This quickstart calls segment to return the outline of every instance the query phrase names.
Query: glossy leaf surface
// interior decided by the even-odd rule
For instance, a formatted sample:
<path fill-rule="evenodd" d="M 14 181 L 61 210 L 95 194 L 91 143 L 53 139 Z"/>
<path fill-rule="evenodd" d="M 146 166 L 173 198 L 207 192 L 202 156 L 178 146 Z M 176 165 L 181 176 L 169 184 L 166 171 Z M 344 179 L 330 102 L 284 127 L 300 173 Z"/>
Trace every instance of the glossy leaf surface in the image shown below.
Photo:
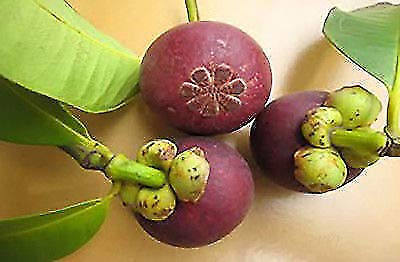
<path fill-rule="evenodd" d="M 28 89 L 50 97 L 89 112 L 102 112 L 112 110 L 122 105 L 137 92 L 137 87 L 140 59 L 110 37 L 101 33 L 81 17 L 64 0 L 0 0 L 0 75 Z"/>
<path fill-rule="evenodd" d="M 350 12 L 346 12 L 342 11 L 337 8 L 333 8 L 330 12 L 324 26 L 324 34 L 335 47 L 352 60 L 376 78 L 385 84 L 389 89 L 393 87 L 399 70 L 400 44 L 400 5 L 394 5 L 387 3 L 381 3 L 376 5 L 363 8 Z"/>
<path fill-rule="evenodd" d="M 0 261 L 51 261 L 60 258 L 73 252 L 90 240 L 94 234 L 98 231 L 104 220 L 108 210 L 111 198 L 107 197 L 102 200 L 94 200 L 77 204 L 63 209 L 42 214 L 0 221 Z"/>
<path fill-rule="evenodd" d="M 0 139 L 5 141 L 24 144 L 47 145 L 62 146 L 75 144 L 89 136 L 86 129 L 82 123 L 68 112 L 64 107 L 57 102 L 44 96 L 33 93 L 23 88 L 4 79 L 0 79 L 0 103 L 1 107 L 0 114 Z"/>

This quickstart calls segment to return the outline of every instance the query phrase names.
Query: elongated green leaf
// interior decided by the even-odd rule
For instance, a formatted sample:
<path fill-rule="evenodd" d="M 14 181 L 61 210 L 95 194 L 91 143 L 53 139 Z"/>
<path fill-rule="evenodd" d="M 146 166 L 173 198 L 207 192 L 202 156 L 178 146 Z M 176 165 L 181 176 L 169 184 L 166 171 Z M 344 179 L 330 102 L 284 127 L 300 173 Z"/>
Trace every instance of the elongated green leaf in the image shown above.
<path fill-rule="evenodd" d="M 0 221 L 0 261 L 51 261 L 60 258 L 73 252 L 90 240 L 94 234 L 98 231 L 104 220 L 110 204 L 111 197 L 107 197 L 102 200 L 94 200 L 77 204 L 63 209 L 42 214 Z"/>
<path fill-rule="evenodd" d="M 325 23 L 324 29 L 324 33 L 329 40 L 343 53 L 360 66 L 383 83 L 389 88 L 393 86 L 396 79 L 396 75 L 399 67 L 400 53 L 400 6 L 387 3 L 381 3 L 376 5 L 360 9 L 350 12 L 344 12 L 336 8 L 331 10 Z"/>
<path fill-rule="evenodd" d="M 62 106 L 57 102 L 41 95 L 33 93 L 15 84 L 11 83 L 7 80 L 0 78 L 0 139 L 10 142 L 28 144 L 63 146 L 74 144 L 89 136 L 85 127 Z"/>
<path fill-rule="evenodd" d="M 72 105 L 88 112 L 102 112 L 111 110 L 120 106 L 137 92 L 137 86 L 140 60 L 128 50 L 109 37 L 102 34 L 82 18 L 63 0 L 0 0 L 0 75 L 28 89 Z"/>

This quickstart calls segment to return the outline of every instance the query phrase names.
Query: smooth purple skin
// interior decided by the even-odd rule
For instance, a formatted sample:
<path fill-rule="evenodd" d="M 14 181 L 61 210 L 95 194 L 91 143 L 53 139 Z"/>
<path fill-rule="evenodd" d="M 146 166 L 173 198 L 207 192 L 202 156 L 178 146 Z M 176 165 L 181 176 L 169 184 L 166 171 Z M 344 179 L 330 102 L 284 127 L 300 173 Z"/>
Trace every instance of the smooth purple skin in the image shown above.
<path fill-rule="evenodd" d="M 174 246 L 191 248 L 203 246 L 214 242 L 222 238 L 231 232 L 234 228 L 240 224 L 248 212 L 254 197 L 254 184 L 251 172 L 246 162 L 238 152 L 224 143 L 215 141 L 207 138 L 195 137 L 191 137 L 178 140 L 178 146 L 181 151 L 194 146 L 199 146 L 204 150 L 211 167 L 208 183 L 204 194 L 196 204 L 178 201 L 176 208 L 173 214 L 166 220 L 159 222 L 150 221 L 137 214 L 136 217 L 141 226 L 152 236 L 156 239 L 160 241 Z"/>
<path fill-rule="evenodd" d="M 293 154 L 301 147 L 307 145 L 307 141 L 303 137 L 301 133 L 301 125 L 307 112 L 312 109 L 321 106 L 328 96 L 328 92 L 310 91 L 305 91 L 287 95 L 271 102 L 264 110 L 263 112 L 258 115 L 251 128 L 250 141 L 253 154 L 258 163 L 268 176 L 276 183 L 288 189 L 301 192 L 309 192 L 308 189 L 298 182 L 294 176 L 294 161 Z M 348 168 L 348 174 L 345 184 L 351 181 L 361 173 L 362 169 Z"/>
<path fill-rule="evenodd" d="M 145 101 L 151 109 L 158 113 L 161 117 L 177 128 L 188 133 L 206 135 L 230 132 L 239 128 L 251 121 L 264 107 L 270 93 L 271 85 L 271 71 L 269 63 L 262 49 L 249 35 L 230 25 L 217 22 L 193 22 L 178 26 L 168 31 L 155 40 L 147 51 L 142 62 L 140 84 L 141 92 Z M 228 112 L 222 112 L 215 116 L 205 117 L 198 112 L 189 110 L 185 100 L 181 97 L 180 88 L 182 83 L 188 81 L 191 73 L 195 68 L 211 63 L 230 65 L 238 77 L 246 81 L 248 88 L 240 97 L 242 104 L 239 108 Z"/>

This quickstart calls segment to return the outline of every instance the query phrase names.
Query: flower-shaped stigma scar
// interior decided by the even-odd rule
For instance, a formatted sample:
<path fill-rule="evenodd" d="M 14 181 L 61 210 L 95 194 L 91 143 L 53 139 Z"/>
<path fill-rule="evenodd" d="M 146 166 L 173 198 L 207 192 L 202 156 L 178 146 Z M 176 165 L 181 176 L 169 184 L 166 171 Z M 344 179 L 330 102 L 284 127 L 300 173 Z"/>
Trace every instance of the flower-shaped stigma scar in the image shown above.
<path fill-rule="evenodd" d="M 204 117 L 209 117 L 218 115 L 221 112 L 230 112 L 240 107 L 242 103 L 239 96 L 246 90 L 247 86 L 244 80 L 240 78 L 234 78 L 234 74 L 229 66 L 225 64 L 211 66 L 211 70 L 203 66 L 195 69 L 191 72 L 190 81 L 184 82 L 180 88 L 180 92 L 190 110 L 199 112 Z"/>

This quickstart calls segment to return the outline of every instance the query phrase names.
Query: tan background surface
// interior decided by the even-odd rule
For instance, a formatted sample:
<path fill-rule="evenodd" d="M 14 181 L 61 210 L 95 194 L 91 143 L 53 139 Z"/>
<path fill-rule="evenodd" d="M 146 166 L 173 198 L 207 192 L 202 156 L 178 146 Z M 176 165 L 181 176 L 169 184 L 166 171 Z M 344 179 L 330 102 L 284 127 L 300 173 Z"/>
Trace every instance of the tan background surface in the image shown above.
<path fill-rule="evenodd" d="M 335 192 L 317 196 L 290 192 L 271 183 L 256 167 L 249 152 L 248 143 L 248 127 L 232 135 L 217 137 L 227 141 L 238 148 L 248 160 L 254 172 L 257 195 L 252 210 L 241 226 L 221 242 L 211 246 L 193 250 L 176 249 L 153 241 L 140 229 L 131 215 L 116 200 L 112 206 L 111 211 L 103 227 L 92 241 L 63 261 L 321 261 L 356 261 L 361 259 L 371 261 L 398 261 L 400 257 L 400 198 L 398 193 L 400 160 L 385 160 L 373 166 L 353 183 Z M 367 0 L 287 0 L 283 1 L 271 0 L 198 0 L 203 20 L 217 20 L 234 24 L 250 34 L 262 45 L 270 59 L 273 71 L 273 99 L 289 92 L 310 89 L 331 90 L 348 84 L 361 83 L 378 94 L 386 104 L 385 92 L 381 84 L 336 53 L 321 36 L 322 23 L 329 9 L 336 5 L 348 10 L 375 2 Z M 0 142 L 0 218 L 10 217 L 58 208 L 80 201 L 103 195 L 110 187 L 102 177 L 94 172 L 85 172 L 59 150 L 53 148 L 15 145 Z M 71 4 L 85 17 L 100 29 L 113 36 L 135 52 L 141 55 L 155 37 L 169 28 L 185 21 L 184 0 L 70 0 Z M 130 104 L 117 112 L 101 115 L 83 115 L 82 119 L 87 123 L 92 133 L 116 152 L 123 152 L 132 156 L 139 145 L 153 137 L 162 137 L 180 134 L 168 126 L 148 110 L 139 97 Z M 382 114 L 377 125 L 382 126 L 386 117 Z"/>

